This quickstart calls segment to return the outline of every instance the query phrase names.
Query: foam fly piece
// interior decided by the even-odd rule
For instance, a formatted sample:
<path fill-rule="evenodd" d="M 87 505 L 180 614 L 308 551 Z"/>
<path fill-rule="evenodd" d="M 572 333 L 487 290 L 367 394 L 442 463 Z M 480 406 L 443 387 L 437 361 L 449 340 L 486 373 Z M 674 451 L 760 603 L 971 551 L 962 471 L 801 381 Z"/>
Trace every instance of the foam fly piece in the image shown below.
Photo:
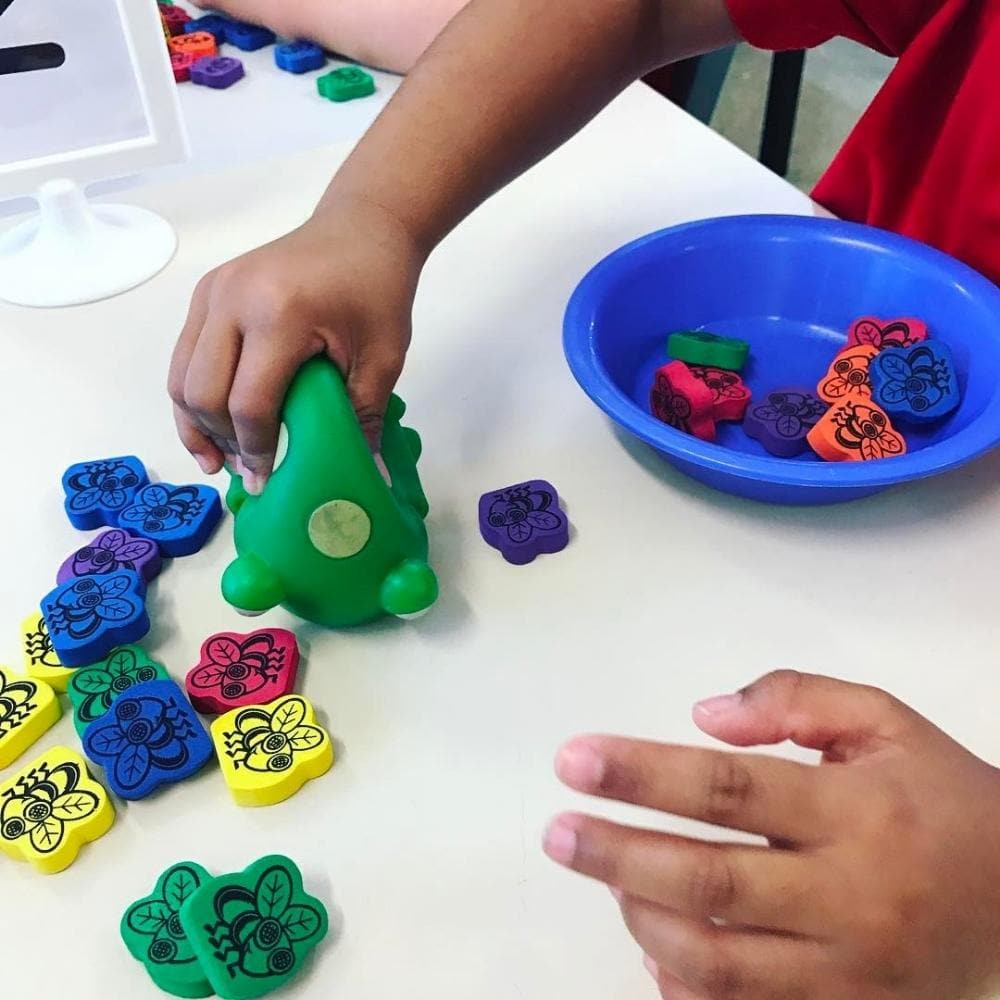
<path fill-rule="evenodd" d="M 895 419 L 919 425 L 932 423 L 949 415 L 958 408 L 961 398 L 954 362 L 950 349 L 940 341 L 928 341 L 911 348 L 886 348 L 872 362 L 870 373 L 873 391 L 873 400 Z"/>
<path fill-rule="evenodd" d="M 505 560 L 516 565 L 522 565 L 530 562 L 543 553 L 555 553 L 565 548 L 569 540 L 569 521 L 560 504 L 558 492 L 552 484 L 544 480 L 533 480 L 482 494 L 479 501 L 479 523 L 481 535 L 486 543 L 500 551 Z"/>
<path fill-rule="evenodd" d="M 142 462 L 134 455 L 78 463 L 70 466 L 62 476 L 65 510 L 72 525 L 79 530 L 92 530 L 106 526 L 116 526 L 118 514 L 132 502 L 138 490 L 148 482 L 148 475 Z"/>
<path fill-rule="evenodd" d="M 676 429 L 707 441 L 715 441 L 714 395 L 705 382 L 695 376 L 684 362 L 674 361 L 656 370 L 650 394 L 650 408 L 653 415 L 663 422 Z"/>
<path fill-rule="evenodd" d="M 223 1000 L 251 1000 L 276 990 L 297 975 L 308 956 L 328 932 L 328 915 L 322 902 L 304 892 L 300 870 L 289 858 L 274 854 L 260 859 L 241 872 L 223 875 L 199 886 L 181 908 L 181 923 L 212 987 Z"/>
<path fill-rule="evenodd" d="M 809 450 L 807 435 L 827 410 L 829 405 L 802 387 L 779 388 L 771 391 L 763 402 L 750 407 L 747 411 L 742 426 L 747 436 L 758 441 L 770 453 L 781 458 L 791 458 Z"/>
<path fill-rule="evenodd" d="M 144 798 L 163 785 L 182 781 L 196 773 L 212 758 L 214 751 L 212 742 L 178 685 L 174 681 L 154 680 L 136 685 L 115 701 L 105 716 L 88 726 L 83 738 L 83 747 L 87 757 L 104 768 L 109 787 L 122 799 L 132 800 Z"/>
<path fill-rule="evenodd" d="M 274 43 L 276 39 L 275 33 L 266 28 L 237 20 L 227 19 L 225 34 L 226 42 L 243 51 L 255 51 Z"/>
<path fill-rule="evenodd" d="M 180 911 L 184 904 L 200 886 L 210 881 L 211 875 L 196 862 L 184 861 L 173 865 L 160 875 L 152 892 L 132 904 L 123 915 L 120 925 L 121 938 L 132 956 L 144 965 L 151 979 L 158 988 L 175 996 L 189 998 L 210 997 L 214 991 L 204 974 L 180 920 Z"/>
<path fill-rule="evenodd" d="M 299 649 L 294 633 L 284 629 L 266 628 L 247 634 L 225 632 L 212 635 L 202 643 L 199 662 L 187 673 L 185 684 L 188 695 L 195 708 L 203 714 L 223 714 L 235 708 L 266 704 L 293 691 L 299 662 Z"/>
<path fill-rule="evenodd" d="M 201 549 L 208 540 L 221 519 L 222 509 L 220 496 L 214 488 L 200 484 L 177 486 L 166 483 L 156 483 L 145 486 L 137 492 L 132 503 L 120 512 L 118 520 L 121 527 L 156 541 L 163 555 L 170 557 L 188 556 Z"/>
<path fill-rule="evenodd" d="M 0 667 L 0 769 L 5 768 L 17 759 L 60 719 L 62 711 L 54 690 L 46 682 L 26 677 L 16 677 L 5 668 Z"/>
<path fill-rule="evenodd" d="M 848 346 L 857 346 L 866 345 L 874 347 L 878 351 L 894 347 L 910 347 L 929 338 L 927 326 L 919 320 L 911 318 L 884 320 L 872 317 L 863 317 L 853 323 L 849 331 L 847 340 Z"/>
<path fill-rule="evenodd" d="M 826 374 L 817 387 L 817 395 L 828 403 L 836 403 L 846 400 L 867 400 L 871 398 L 870 366 L 872 360 L 879 351 L 868 344 L 844 349 L 836 355 Z"/>
<path fill-rule="evenodd" d="M 114 821 L 114 808 L 103 787 L 90 777 L 83 759 L 75 751 L 59 746 L 50 749 L 0 786 L 0 850 L 18 860 L 26 861 L 45 874 L 56 874 L 72 864 L 84 844 L 94 841 L 108 832 Z"/>
<path fill-rule="evenodd" d="M 212 56 L 196 60 L 192 65 L 190 71 L 190 78 L 192 83 L 214 89 L 227 89 L 243 78 L 245 74 L 242 62 L 236 58 L 224 56 Z"/>
<path fill-rule="evenodd" d="M 739 374 L 733 371 L 705 366 L 690 365 L 689 369 L 695 377 L 706 384 L 713 396 L 713 415 L 716 421 L 742 421 L 752 395 L 750 389 L 745 385 Z"/>
<path fill-rule="evenodd" d="M 335 102 L 344 102 L 369 96 L 374 93 L 376 88 L 373 77 L 356 66 L 346 66 L 317 78 L 317 90 L 320 96 Z"/>
<path fill-rule="evenodd" d="M 78 734 L 82 738 L 88 726 L 104 716 L 116 700 L 137 685 L 154 680 L 171 680 L 163 665 L 151 659 L 148 654 L 141 646 L 132 644 L 115 648 L 103 661 L 75 670 L 70 678 L 67 692 L 74 709 L 74 725 Z"/>
<path fill-rule="evenodd" d="M 195 56 L 188 52 L 170 52 L 171 67 L 175 82 L 179 83 L 189 81 L 191 68 L 196 60 Z"/>
<path fill-rule="evenodd" d="M 314 709 L 310 702 L 300 695 L 288 695 L 268 705 L 236 709 L 217 719 L 210 728 L 224 779 L 238 805 L 245 806 L 268 806 L 282 802 L 300 790 L 305 783 L 326 773 L 334 764 L 334 748 L 328 732 L 316 723 Z"/>
<path fill-rule="evenodd" d="M 28 676 L 47 682 L 56 692 L 65 692 L 75 668 L 63 664 L 53 647 L 47 624 L 39 610 L 30 614 L 21 622 L 21 639 L 25 670 Z"/>
<path fill-rule="evenodd" d="M 724 337 L 704 331 L 685 331 L 673 333 L 668 337 L 667 352 L 669 358 L 690 364 L 736 371 L 742 370 L 748 359 L 750 347 L 749 343 L 740 339 Z"/>
<path fill-rule="evenodd" d="M 42 600 L 42 611 L 54 651 L 63 665 L 73 667 L 88 665 L 103 659 L 115 646 L 136 642 L 149 632 L 150 624 L 145 604 L 145 584 L 137 573 L 124 570 L 107 576 L 74 579 L 56 587 Z"/>
<path fill-rule="evenodd" d="M 171 37 L 185 33 L 187 24 L 190 23 L 191 17 L 187 11 L 176 5 L 162 3 L 158 5 L 160 14 L 167 26 Z"/>
<path fill-rule="evenodd" d="M 64 561 L 57 573 L 56 584 L 62 584 L 74 579 L 90 576 L 104 576 L 125 570 L 138 573 L 147 584 L 162 570 L 162 561 L 157 544 L 149 539 L 138 537 L 125 530 L 116 528 L 103 532 L 86 545 L 78 549 Z"/>
<path fill-rule="evenodd" d="M 213 36 L 217 45 L 222 45 L 227 41 L 226 34 L 227 25 L 230 23 L 228 18 L 217 14 L 208 14 L 201 17 L 187 21 L 184 26 L 184 33 L 207 32 Z"/>
<path fill-rule="evenodd" d="M 208 32 L 200 31 L 176 35 L 170 39 L 169 48 L 172 53 L 191 55 L 195 60 L 205 57 L 217 55 L 218 47 L 214 35 Z"/>
<path fill-rule="evenodd" d="M 321 47 L 310 42 L 302 41 L 294 41 L 277 45 L 275 49 L 275 63 L 281 69 L 294 74 L 301 74 L 319 69 L 326 65 L 327 59 L 324 51 Z"/>
<path fill-rule="evenodd" d="M 887 414 L 870 400 L 846 400 L 831 408 L 808 433 L 807 440 L 817 455 L 828 461 L 869 461 L 903 455 L 907 451 L 905 439 L 894 428 Z"/>

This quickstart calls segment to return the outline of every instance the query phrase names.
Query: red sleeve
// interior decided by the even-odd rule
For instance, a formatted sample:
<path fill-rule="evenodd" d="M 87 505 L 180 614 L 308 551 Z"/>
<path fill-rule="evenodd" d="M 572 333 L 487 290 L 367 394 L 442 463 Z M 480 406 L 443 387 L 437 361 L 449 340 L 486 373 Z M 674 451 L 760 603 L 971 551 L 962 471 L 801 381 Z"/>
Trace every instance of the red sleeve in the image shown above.
<path fill-rule="evenodd" d="M 943 8 L 951 5 L 956 0 L 727 0 L 730 14 L 737 28 L 746 40 L 756 47 L 772 50 L 811 48 L 837 36 L 852 39 L 868 47 L 893 56 L 901 55 L 920 30 Z"/>

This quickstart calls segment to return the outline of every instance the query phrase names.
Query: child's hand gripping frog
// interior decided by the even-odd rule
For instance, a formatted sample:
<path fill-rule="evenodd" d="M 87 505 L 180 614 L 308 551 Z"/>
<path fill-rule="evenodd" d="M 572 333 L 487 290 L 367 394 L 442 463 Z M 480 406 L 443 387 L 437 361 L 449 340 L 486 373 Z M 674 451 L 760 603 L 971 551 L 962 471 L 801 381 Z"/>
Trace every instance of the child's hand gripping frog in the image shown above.
<path fill-rule="evenodd" d="M 223 573 L 222 588 L 226 601 L 245 613 L 258 614 L 280 604 L 305 619 L 330 627 L 353 626 L 387 614 L 409 617 L 430 608 L 438 594 L 437 579 L 427 563 L 428 543 L 423 519 L 429 509 L 416 470 L 421 447 L 417 432 L 399 425 L 406 406 L 394 395 L 386 414 L 381 453 L 391 481 L 387 483 L 372 457 L 337 369 L 325 359 L 307 361 L 294 380 L 284 403 L 283 422 L 288 435 L 287 454 L 280 459 L 261 496 L 249 496 L 235 472 L 226 501 L 235 516 L 235 540 L 238 557 Z"/>

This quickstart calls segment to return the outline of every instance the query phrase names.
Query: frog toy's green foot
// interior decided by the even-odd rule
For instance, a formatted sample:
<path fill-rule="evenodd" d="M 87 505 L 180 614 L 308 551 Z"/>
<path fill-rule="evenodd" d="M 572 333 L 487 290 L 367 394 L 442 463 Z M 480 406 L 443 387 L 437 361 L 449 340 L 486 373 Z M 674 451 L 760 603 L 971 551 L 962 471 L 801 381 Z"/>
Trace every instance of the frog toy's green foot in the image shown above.
<path fill-rule="evenodd" d="M 386 613 L 405 618 L 417 617 L 430 608 L 438 598 L 438 583 L 435 574 L 427 563 L 416 559 L 409 559 L 396 568 L 383 582 L 380 593 L 381 605 Z"/>
<path fill-rule="evenodd" d="M 252 554 L 246 554 L 233 561 L 224 572 L 222 579 L 222 591 L 226 601 L 242 614 L 251 615 L 261 614 L 281 604 L 285 597 L 284 590 L 278 577 L 264 561 Z"/>

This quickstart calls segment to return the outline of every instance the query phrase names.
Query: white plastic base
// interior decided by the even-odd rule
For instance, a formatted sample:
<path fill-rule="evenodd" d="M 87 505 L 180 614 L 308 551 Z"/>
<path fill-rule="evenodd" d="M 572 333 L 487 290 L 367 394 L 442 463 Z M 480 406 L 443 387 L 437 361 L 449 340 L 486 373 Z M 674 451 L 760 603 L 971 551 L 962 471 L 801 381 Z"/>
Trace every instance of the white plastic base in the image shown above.
<path fill-rule="evenodd" d="M 158 273 L 171 259 L 177 247 L 177 236 L 168 222 L 146 209 L 121 205 L 89 204 L 80 187 L 68 180 L 54 180 L 42 185 L 37 194 L 40 214 L 0 234 L 0 299 L 14 304 L 36 307 L 68 306 L 104 299 L 135 287 Z"/>

